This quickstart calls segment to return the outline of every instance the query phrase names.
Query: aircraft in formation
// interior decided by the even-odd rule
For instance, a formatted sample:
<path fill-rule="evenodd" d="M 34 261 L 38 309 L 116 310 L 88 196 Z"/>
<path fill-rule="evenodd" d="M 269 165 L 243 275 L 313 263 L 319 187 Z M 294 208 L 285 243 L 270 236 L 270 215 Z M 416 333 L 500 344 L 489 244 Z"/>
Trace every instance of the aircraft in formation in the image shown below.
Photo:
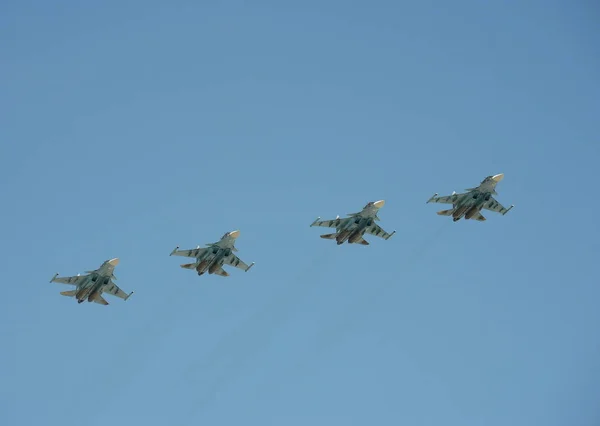
<path fill-rule="evenodd" d="M 114 258 L 104 262 L 98 269 L 91 271 L 86 271 L 86 275 L 80 275 L 68 277 L 59 277 L 57 272 L 50 282 L 68 284 L 77 286 L 74 290 L 64 291 L 59 294 L 69 297 L 75 297 L 79 303 L 85 302 L 86 298 L 88 302 L 93 302 L 104 305 L 110 304 L 101 296 L 104 292 L 118 297 L 127 300 L 133 293 L 126 294 L 112 281 L 117 279 L 114 274 L 114 269 L 119 263 L 119 258 Z"/>
<path fill-rule="evenodd" d="M 206 271 L 210 274 L 215 274 L 226 277 L 230 275 L 221 267 L 225 264 L 233 266 L 243 270 L 247 272 L 254 264 L 254 262 L 248 265 L 232 252 L 238 252 L 234 245 L 235 241 L 239 236 L 240 230 L 235 230 L 224 234 L 218 242 L 207 244 L 208 248 L 201 248 L 198 245 L 196 249 L 180 250 L 178 245 L 169 255 L 181 256 L 195 258 L 196 262 L 179 265 L 183 268 L 196 270 L 199 276 L 203 275 Z"/>
<path fill-rule="evenodd" d="M 503 178 L 505 174 L 497 174 L 485 178 L 477 187 L 466 189 L 467 192 L 458 194 L 454 192 L 447 196 L 440 196 L 436 193 L 426 202 L 453 204 L 451 209 L 439 211 L 437 215 L 452 216 L 454 223 L 462 218 L 483 221 L 487 219 L 480 213 L 483 208 L 504 215 L 515 206 L 511 205 L 508 209 L 502 206 L 492 195 L 497 195 L 496 186 Z M 317 226 L 335 228 L 335 233 L 320 235 L 325 239 L 335 239 L 338 246 L 344 243 L 369 245 L 363 234 L 370 234 L 387 240 L 394 235 L 396 231 L 389 233 L 374 222 L 380 220 L 378 213 L 385 203 L 384 199 L 367 203 L 360 212 L 348 214 L 348 217 L 322 221 L 319 216 L 310 226 Z M 230 274 L 223 269 L 223 265 L 229 265 L 247 271 L 255 264 L 248 265 L 233 253 L 238 251 L 234 244 L 240 233 L 239 229 L 224 234 L 218 242 L 206 244 L 205 249 L 198 246 L 194 249 L 180 250 L 178 245 L 169 255 L 195 258 L 195 262 L 179 265 L 185 269 L 195 270 L 200 277 L 206 272 L 226 277 Z M 106 261 L 95 271 L 86 271 L 87 275 L 80 275 L 69 277 L 58 277 L 58 272 L 50 282 L 54 282 L 75 285 L 76 289 L 59 293 L 69 297 L 76 297 L 79 304 L 85 301 L 108 305 L 102 294 L 107 293 L 126 300 L 134 293 L 125 294 L 112 280 L 117 280 L 113 272 L 119 261 L 118 257 Z"/>
<path fill-rule="evenodd" d="M 451 204 L 454 206 L 450 209 L 440 211 L 436 214 L 446 216 L 452 216 L 454 223 L 463 217 L 466 219 L 474 219 L 480 221 L 485 221 L 486 219 L 480 212 L 483 208 L 504 215 L 514 207 L 512 204 L 507 210 L 491 195 L 497 195 L 495 188 L 498 183 L 503 179 L 504 175 L 503 173 L 486 177 L 477 187 L 466 189 L 467 192 L 458 194 L 454 191 L 451 195 L 438 197 L 437 193 L 432 196 L 427 202 Z"/>
<path fill-rule="evenodd" d="M 339 216 L 332 220 L 319 221 L 319 216 L 310 226 L 316 226 L 327 227 L 336 229 L 335 233 L 321 235 L 321 238 L 328 239 L 335 239 L 338 246 L 347 241 L 350 245 L 355 243 L 365 245 L 370 245 L 362 236 L 366 233 L 380 237 L 386 240 L 395 234 L 396 230 L 389 234 L 374 222 L 380 220 L 377 214 L 379 210 L 385 203 L 384 199 L 373 202 L 369 202 L 360 212 L 348 214 L 349 217 L 341 219 Z"/>

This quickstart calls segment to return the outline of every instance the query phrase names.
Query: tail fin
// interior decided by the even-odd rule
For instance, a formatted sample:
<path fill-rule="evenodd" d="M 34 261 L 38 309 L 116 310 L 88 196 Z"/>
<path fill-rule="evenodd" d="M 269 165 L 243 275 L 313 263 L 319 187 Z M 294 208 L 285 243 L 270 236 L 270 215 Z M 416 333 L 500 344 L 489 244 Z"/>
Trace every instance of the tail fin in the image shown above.
<path fill-rule="evenodd" d="M 60 292 L 61 295 L 69 297 L 74 297 L 76 295 L 77 291 L 78 290 L 71 290 L 69 291 L 64 291 Z"/>
<path fill-rule="evenodd" d="M 191 263 L 187 264 L 183 264 L 179 266 L 182 268 L 187 269 L 195 269 L 196 265 L 195 263 Z"/>
<path fill-rule="evenodd" d="M 453 214 L 454 209 L 447 209 L 449 210 L 444 210 L 437 212 L 438 215 L 449 216 Z"/>
<path fill-rule="evenodd" d="M 331 234 L 325 234 L 320 236 L 321 238 L 328 239 L 336 239 L 337 235 L 338 234 L 335 233 Z"/>

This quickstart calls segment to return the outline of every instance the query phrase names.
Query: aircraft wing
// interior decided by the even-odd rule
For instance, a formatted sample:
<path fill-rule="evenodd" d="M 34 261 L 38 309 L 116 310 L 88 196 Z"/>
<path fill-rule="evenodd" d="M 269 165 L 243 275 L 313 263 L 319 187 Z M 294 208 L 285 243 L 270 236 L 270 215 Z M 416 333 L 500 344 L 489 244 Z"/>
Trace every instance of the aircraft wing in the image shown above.
<path fill-rule="evenodd" d="M 345 219 L 335 218 L 337 219 L 320 221 L 319 219 L 315 220 L 311 225 L 311 227 L 314 226 L 327 227 L 332 228 L 336 228 L 342 225 L 348 220 L 351 218 L 343 218 Z"/>
<path fill-rule="evenodd" d="M 512 207 L 512 206 L 507 209 L 495 199 L 491 196 L 490 200 L 483 205 L 483 208 L 491 211 L 499 213 L 503 215 L 507 213 Z"/>
<path fill-rule="evenodd" d="M 110 280 L 108 284 L 106 284 L 102 290 L 103 293 L 107 293 L 120 298 L 127 300 L 127 299 L 133 292 L 129 294 L 126 293 L 122 290 L 111 280 Z"/>
<path fill-rule="evenodd" d="M 372 235 L 382 238 L 386 240 L 390 238 L 393 234 L 394 235 L 395 231 L 391 232 L 393 233 L 388 233 L 382 228 L 378 225 L 374 223 L 371 226 L 367 227 L 366 231 L 365 232 Z"/>
<path fill-rule="evenodd" d="M 206 251 L 206 248 L 199 248 L 183 250 L 178 250 L 178 248 L 177 248 L 171 252 L 171 255 L 187 257 L 195 258 L 197 257 L 205 251 Z"/>
<path fill-rule="evenodd" d="M 56 274 L 52 280 L 49 282 L 53 282 L 60 283 L 74 285 L 76 286 L 80 284 L 86 279 L 87 275 L 82 276 L 78 275 L 79 276 L 64 277 L 60 277 L 56 276 L 59 274 Z"/>
<path fill-rule="evenodd" d="M 427 201 L 427 203 L 433 202 L 433 203 L 454 204 L 463 194 L 454 194 L 446 196 L 437 196 L 437 194 L 436 194 Z"/>
<path fill-rule="evenodd" d="M 224 263 L 238 268 L 244 270 L 244 271 L 248 271 L 254 264 L 254 263 L 248 266 L 247 264 L 234 254 L 233 253 L 224 259 Z"/>

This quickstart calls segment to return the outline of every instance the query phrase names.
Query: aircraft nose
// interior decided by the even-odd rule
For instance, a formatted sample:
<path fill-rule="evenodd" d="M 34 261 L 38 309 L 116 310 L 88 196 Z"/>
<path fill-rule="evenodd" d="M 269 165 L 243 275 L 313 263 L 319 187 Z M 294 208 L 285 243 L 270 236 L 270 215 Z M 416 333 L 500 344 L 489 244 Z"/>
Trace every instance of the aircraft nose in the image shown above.
<path fill-rule="evenodd" d="M 373 203 L 376 208 L 378 208 L 378 209 L 383 207 L 385 203 L 385 200 L 380 200 L 378 201 L 377 201 Z"/>
<path fill-rule="evenodd" d="M 229 235 L 231 238 L 235 239 L 239 237 L 240 231 L 238 230 L 237 230 L 230 232 Z"/>
<path fill-rule="evenodd" d="M 503 179 L 504 175 L 503 173 L 499 173 L 501 174 L 494 175 L 492 178 L 496 183 L 500 182 Z"/>
<path fill-rule="evenodd" d="M 109 259 L 108 263 L 113 266 L 117 266 L 119 263 L 119 258 L 114 258 L 110 260 Z"/>

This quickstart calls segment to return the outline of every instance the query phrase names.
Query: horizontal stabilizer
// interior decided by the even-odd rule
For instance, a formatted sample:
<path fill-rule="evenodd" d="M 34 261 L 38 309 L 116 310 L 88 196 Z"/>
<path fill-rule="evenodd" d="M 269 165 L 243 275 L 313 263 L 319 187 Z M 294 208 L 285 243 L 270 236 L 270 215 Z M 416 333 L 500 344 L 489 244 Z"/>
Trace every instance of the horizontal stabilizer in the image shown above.
<path fill-rule="evenodd" d="M 213 273 L 224 277 L 230 276 L 229 275 L 229 273 L 224 270 L 225 269 L 220 268 Z"/>
<path fill-rule="evenodd" d="M 321 238 L 328 239 L 335 239 L 337 236 L 337 234 L 335 233 L 331 234 L 325 234 L 320 236 Z"/>
<path fill-rule="evenodd" d="M 437 212 L 438 215 L 449 216 L 453 214 L 454 209 L 447 209 L 449 210 L 444 210 Z"/>
<path fill-rule="evenodd" d="M 179 266 L 182 268 L 187 269 L 195 269 L 196 265 L 195 263 L 191 263 L 187 264 L 183 264 Z"/>
<path fill-rule="evenodd" d="M 369 245 L 369 242 L 367 241 L 363 238 L 362 238 L 354 243 L 364 245 Z"/>
<path fill-rule="evenodd" d="M 69 297 L 74 297 L 76 295 L 77 291 L 78 290 L 71 290 L 69 291 L 64 291 L 60 292 L 61 295 Z"/>
<path fill-rule="evenodd" d="M 93 301 L 96 303 L 103 305 L 109 305 L 109 304 L 101 295 L 97 294 L 94 298 Z"/>
<path fill-rule="evenodd" d="M 486 219 L 481 213 L 477 213 L 470 219 L 474 219 L 480 221 L 486 221 Z"/>

